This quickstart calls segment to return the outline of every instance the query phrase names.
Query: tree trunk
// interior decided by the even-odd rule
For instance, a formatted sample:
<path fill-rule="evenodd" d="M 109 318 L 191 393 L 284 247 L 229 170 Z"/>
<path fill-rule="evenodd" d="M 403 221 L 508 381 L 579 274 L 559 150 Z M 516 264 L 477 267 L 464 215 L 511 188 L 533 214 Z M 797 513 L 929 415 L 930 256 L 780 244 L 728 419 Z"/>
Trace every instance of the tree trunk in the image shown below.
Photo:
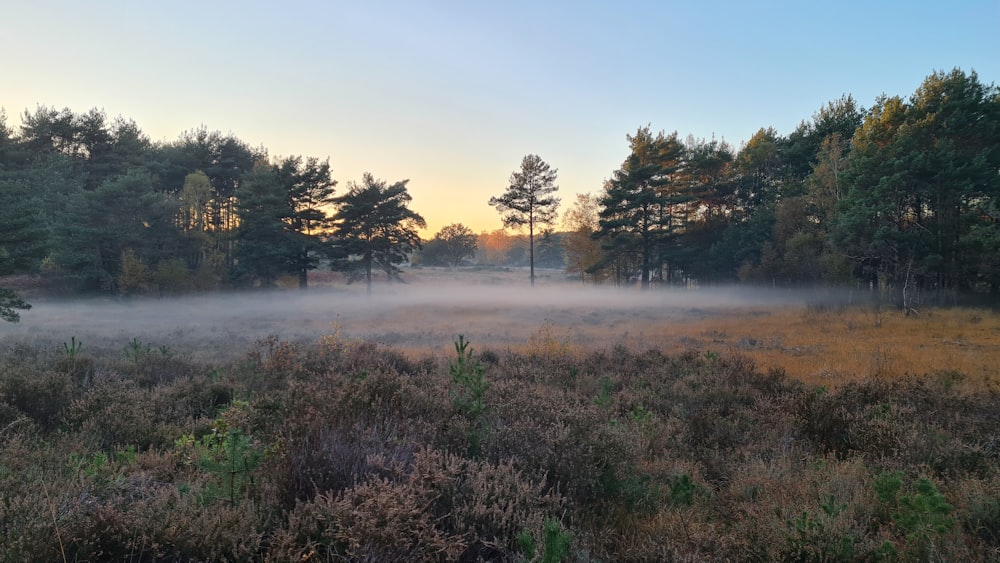
<path fill-rule="evenodd" d="M 534 259 L 534 247 L 533 226 L 533 222 L 529 220 L 529 256 L 530 278 L 530 286 L 534 288 L 535 282 Z"/>
<path fill-rule="evenodd" d="M 645 290 L 649 288 L 650 280 L 650 261 L 651 245 L 646 234 L 644 232 L 643 239 L 643 245 L 641 271 L 641 289 Z"/>
<path fill-rule="evenodd" d="M 369 254 L 365 259 L 366 273 L 366 295 L 370 296 L 372 292 L 372 258 Z"/>

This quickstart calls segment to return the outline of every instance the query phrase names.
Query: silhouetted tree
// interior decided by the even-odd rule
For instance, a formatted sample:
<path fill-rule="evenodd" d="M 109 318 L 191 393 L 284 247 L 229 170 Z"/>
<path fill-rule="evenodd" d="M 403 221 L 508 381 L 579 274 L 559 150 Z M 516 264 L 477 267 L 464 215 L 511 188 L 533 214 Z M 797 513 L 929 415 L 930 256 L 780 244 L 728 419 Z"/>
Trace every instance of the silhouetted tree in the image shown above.
<path fill-rule="evenodd" d="M 259 163 L 253 172 L 240 187 L 238 209 L 240 220 L 238 235 L 239 244 L 234 249 L 234 269 L 239 277 L 255 278 L 265 287 L 273 286 L 279 277 L 295 272 L 293 262 L 299 248 L 290 224 L 293 211 L 287 188 L 284 184 L 277 168 L 271 164 Z"/>
<path fill-rule="evenodd" d="M 327 215 L 326 208 L 334 203 L 334 195 L 337 182 L 332 179 L 328 160 L 323 161 L 313 158 L 290 157 L 286 159 L 279 165 L 280 175 L 287 188 L 292 210 L 290 221 L 291 231 L 296 235 L 294 238 L 296 251 L 291 261 L 292 268 L 298 277 L 300 288 L 306 288 L 308 281 L 308 271 L 317 268 L 320 256 L 325 250 L 320 238 L 329 230 L 331 218 Z"/>
<path fill-rule="evenodd" d="M 151 177 L 146 172 L 138 170 L 106 181 L 93 191 L 81 190 L 72 194 L 54 229 L 53 257 L 58 265 L 82 281 L 85 287 L 117 293 L 124 252 L 131 250 L 137 260 L 148 266 L 156 264 L 161 259 L 176 255 L 181 237 L 175 221 L 178 207 L 177 200 L 153 190 Z"/>
<path fill-rule="evenodd" d="M 559 189 L 555 184 L 557 171 L 535 154 L 523 157 L 520 170 L 511 174 L 507 191 L 499 197 L 491 197 L 488 203 L 500 212 L 503 224 L 507 227 L 528 227 L 530 283 L 534 287 L 535 276 L 534 269 L 534 235 L 536 225 L 550 225 L 554 222 L 560 199 L 551 195 Z"/>
<path fill-rule="evenodd" d="M 449 225 L 441 229 L 431 240 L 424 244 L 420 254 L 422 262 L 429 265 L 443 265 L 457 268 L 465 259 L 474 257 L 477 249 L 477 237 L 472 230 L 462 224 L 458 223 Z"/>
<path fill-rule="evenodd" d="M 332 220 L 333 269 L 346 272 L 350 280 L 365 279 L 367 294 L 371 294 L 373 268 L 382 269 L 390 279 L 398 277 L 400 271 L 396 265 L 407 260 L 410 253 L 422 246 L 416 229 L 427 226 L 424 220 L 419 214 L 407 208 L 412 198 L 407 190 L 407 179 L 389 185 L 385 181 L 376 179 L 369 173 L 365 173 L 361 183 L 350 182 L 347 193 L 332 200 L 338 209 Z"/>
<path fill-rule="evenodd" d="M 546 229 L 542 231 L 538 246 L 538 251 L 537 262 L 540 267 L 547 268 L 562 268 L 564 264 L 564 255 L 561 243 L 562 234 L 557 234 L 551 229 Z"/>

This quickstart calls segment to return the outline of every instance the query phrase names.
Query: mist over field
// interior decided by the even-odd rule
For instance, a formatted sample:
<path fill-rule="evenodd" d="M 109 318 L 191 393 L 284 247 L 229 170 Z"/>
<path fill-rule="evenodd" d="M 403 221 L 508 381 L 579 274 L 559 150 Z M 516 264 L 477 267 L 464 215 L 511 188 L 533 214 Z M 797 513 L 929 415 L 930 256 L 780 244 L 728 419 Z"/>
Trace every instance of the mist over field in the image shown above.
<path fill-rule="evenodd" d="M 735 314 L 746 307 L 769 308 L 842 298 L 829 293 L 821 295 L 804 292 L 756 290 L 744 288 L 664 289 L 642 292 L 632 288 L 597 287 L 551 281 L 532 288 L 521 282 L 491 281 L 486 277 L 445 274 L 404 284 L 378 285 L 371 297 L 366 296 L 362 285 L 311 288 L 307 291 L 281 290 L 156 298 L 118 299 L 36 299 L 19 324 L 0 325 L 0 339 L 58 346 L 74 337 L 84 342 L 89 351 L 118 350 L 134 338 L 154 346 L 167 346 L 178 351 L 223 359 L 244 354 L 256 340 L 273 334 L 290 341 L 314 341 L 327 333 L 371 341 L 412 351 L 433 351 L 448 348 L 460 333 L 480 347 L 522 345 L 539 329 L 546 326 L 560 338 L 583 346 L 625 345 L 647 347 L 657 346 L 657 327 L 712 315 Z"/>

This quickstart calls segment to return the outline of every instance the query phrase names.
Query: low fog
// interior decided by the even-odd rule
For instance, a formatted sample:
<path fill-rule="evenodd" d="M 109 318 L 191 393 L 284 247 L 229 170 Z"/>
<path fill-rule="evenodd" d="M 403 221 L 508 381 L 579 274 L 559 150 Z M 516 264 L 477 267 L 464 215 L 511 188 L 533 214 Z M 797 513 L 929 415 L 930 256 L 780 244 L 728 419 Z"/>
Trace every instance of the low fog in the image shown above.
<path fill-rule="evenodd" d="M 369 340 L 411 352 L 437 352 L 451 349 L 453 340 L 461 333 L 478 349 L 523 345 L 544 326 L 555 338 L 584 346 L 655 346 L 657 326 L 720 314 L 738 314 L 747 308 L 800 306 L 807 302 L 837 300 L 836 295 L 783 291 L 749 290 L 745 288 L 655 289 L 618 288 L 547 282 L 532 288 L 525 283 L 474 283 L 436 279 L 405 284 L 376 284 L 369 298 L 362 284 L 301 290 L 289 289 L 162 298 L 148 297 L 129 299 L 97 298 L 69 300 L 34 298 L 32 310 L 24 311 L 18 324 L 0 323 L 0 343 L 25 343 L 62 350 L 63 342 L 82 341 L 86 352 L 119 351 L 133 339 L 204 359 L 226 360 L 244 356 L 259 339 L 274 334 L 287 341 L 313 341 L 335 332 L 346 338 Z"/>

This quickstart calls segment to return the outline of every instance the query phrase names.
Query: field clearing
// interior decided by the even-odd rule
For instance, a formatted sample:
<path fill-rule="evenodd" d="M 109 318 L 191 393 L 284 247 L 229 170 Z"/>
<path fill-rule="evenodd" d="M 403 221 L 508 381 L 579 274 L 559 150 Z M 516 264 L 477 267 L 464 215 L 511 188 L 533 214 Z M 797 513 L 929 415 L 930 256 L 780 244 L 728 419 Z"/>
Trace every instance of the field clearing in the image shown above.
<path fill-rule="evenodd" d="M 288 289 L 166 298 L 56 300 L 36 294 L 21 323 L 0 325 L 0 508 L 0 560 L 437 560 L 525 560 L 542 538 L 561 533 L 573 560 L 702 561 L 897 560 L 993 561 L 1000 546 L 1000 451 L 997 446 L 999 316 L 985 309 L 923 309 L 911 317 L 834 293 L 715 288 L 627 289 L 585 287 L 548 275 L 532 290 L 518 272 L 417 271 L 406 285 L 378 285 L 370 299 L 361 286 L 317 280 L 307 292 Z M 459 333 L 467 337 L 482 356 L 452 345 Z"/>
<path fill-rule="evenodd" d="M 37 298 L 19 325 L 0 324 L 0 341 L 32 342 L 58 350 L 74 337 L 92 351 L 117 352 L 133 340 L 168 348 L 198 360 L 227 360 L 244 356 L 256 341 L 272 334 L 289 341 L 314 342 L 326 336 L 374 341 L 414 357 L 451 354 L 452 342 L 462 333 L 478 350 L 579 354 L 621 345 L 634 350 L 657 348 L 671 354 L 693 349 L 704 354 L 741 354 L 752 358 L 761 370 L 780 369 L 795 379 L 831 387 L 872 376 L 889 378 L 927 375 L 957 379 L 976 389 L 1000 389 L 1000 315 L 987 309 L 925 309 L 908 318 L 892 308 L 869 305 L 847 305 L 844 295 L 738 289 L 674 289 L 640 292 L 634 289 L 597 288 L 567 282 L 561 272 L 540 269 L 536 288 L 527 287 L 525 270 L 455 271 L 429 268 L 407 271 L 407 284 L 377 285 L 370 299 L 360 284 L 348 285 L 319 273 L 308 292 L 287 290 L 131 300 L 95 299 L 66 301 Z"/>

